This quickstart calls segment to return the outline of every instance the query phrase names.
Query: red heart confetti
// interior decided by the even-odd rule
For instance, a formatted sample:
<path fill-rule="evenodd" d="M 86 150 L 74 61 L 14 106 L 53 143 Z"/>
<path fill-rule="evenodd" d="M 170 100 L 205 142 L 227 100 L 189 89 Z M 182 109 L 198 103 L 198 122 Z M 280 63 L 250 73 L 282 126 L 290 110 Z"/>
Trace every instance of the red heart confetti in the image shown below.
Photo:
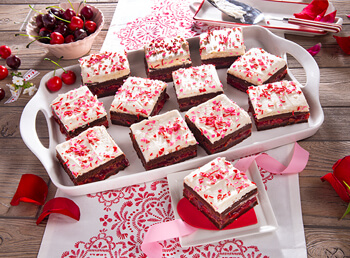
<path fill-rule="evenodd" d="M 23 174 L 18 185 L 16 192 L 13 197 L 10 204 L 14 206 L 18 205 L 20 201 L 21 202 L 25 202 L 32 203 L 39 205 L 43 205 L 47 196 L 48 191 L 48 187 L 45 181 L 40 177 L 36 175 L 32 174 Z"/>
<path fill-rule="evenodd" d="M 177 206 L 177 211 L 182 220 L 193 227 L 208 230 L 219 230 L 207 217 L 194 206 L 186 198 L 182 198 L 179 202 Z M 249 226 L 257 223 L 257 218 L 254 209 L 250 209 L 250 210 L 235 220 L 229 225 L 221 230 L 226 230 L 239 228 Z"/>
<path fill-rule="evenodd" d="M 78 221 L 80 220 L 80 210 L 78 205 L 73 201 L 67 198 L 63 197 L 57 197 L 50 200 L 44 205 L 42 213 L 40 215 L 37 220 L 36 224 L 38 225 L 44 218 L 52 213 L 57 213 L 65 215 L 70 217 Z"/>

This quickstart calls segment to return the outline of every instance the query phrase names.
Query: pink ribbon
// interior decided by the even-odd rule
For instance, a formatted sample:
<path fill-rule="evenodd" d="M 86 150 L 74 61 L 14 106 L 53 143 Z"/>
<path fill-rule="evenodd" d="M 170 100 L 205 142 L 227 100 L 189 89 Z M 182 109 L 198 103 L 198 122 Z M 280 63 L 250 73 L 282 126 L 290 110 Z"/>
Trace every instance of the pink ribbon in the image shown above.
<path fill-rule="evenodd" d="M 162 246 L 157 241 L 162 241 L 167 239 L 174 238 L 181 236 L 185 236 L 190 234 L 196 231 L 197 229 L 189 225 L 180 219 L 175 220 L 167 222 L 153 225 L 150 227 L 144 238 L 144 240 L 141 246 L 141 250 L 150 258 L 155 258 L 162 257 Z"/>
<path fill-rule="evenodd" d="M 162 257 L 162 246 L 157 242 L 173 238 L 185 236 L 191 234 L 198 229 L 189 225 L 180 219 L 178 219 L 173 221 L 152 225 L 149 229 L 144 238 L 144 240 L 141 246 L 141 250 L 150 258 L 158 258 Z M 302 148 L 299 144 L 295 143 L 292 159 L 287 167 L 265 153 L 260 154 L 240 159 L 235 165 L 236 168 L 244 172 L 250 167 L 251 163 L 255 160 L 258 166 L 273 174 L 282 174 L 301 173 L 307 164 L 309 156 L 308 152 Z"/>
<path fill-rule="evenodd" d="M 297 143 L 295 143 L 294 148 L 293 155 L 289 164 L 287 167 L 265 153 L 260 154 L 240 159 L 235 165 L 236 168 L 243 172 L 247 171 L 253 161 L 255 160 L 258 166 L 273 174 L 284 174 L 299 173 L 304 170 L 307 164 L 309 156 L 309 153 L 305 150 Z"/>

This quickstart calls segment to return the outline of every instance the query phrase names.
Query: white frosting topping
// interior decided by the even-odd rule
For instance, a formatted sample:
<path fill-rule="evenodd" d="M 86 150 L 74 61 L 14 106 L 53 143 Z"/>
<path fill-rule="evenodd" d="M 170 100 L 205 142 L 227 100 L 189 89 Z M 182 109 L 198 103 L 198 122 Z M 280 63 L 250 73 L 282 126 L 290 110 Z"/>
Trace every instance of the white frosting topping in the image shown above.
<path fill-rule="evenodd" d="M 215 143 L 217 141 L 251 123 L 251 119 L 247 112 L 241 108 L 224 94 L 221 94 L 211 99 L 206 102 L 194 107 L 187 111 L 186 116 L 202 133 L 211 143 Z"/>
<path fill-rule="evenodd" d="M 223 92 L 223 87 L 221 83 L 214 65 L 202 65 L 197 67 L 181 68 L 173 72 L 172 75 L 177 96 L 178 99 L 191 97 L 210 93 Z"/>
<path fill-rule="evenodd" d="M 227 28 L 220 30 L 215 30 L 209 31 L 200 35 L 200 47 L 199 49 L 202 60 L 214 58 L 226 57 L 233 56 L 242 56 L 245 52 L 245 46 L 243 38 L 242 30 L 239 26 L 238 28 Z"/>
<path fill-rule="evenodd" d="M 126 113 L 148 117 L 151 113 L 153 111 L 154 107 L 163 91 L 166 90 L 167 85 L 165 82 L 158 80 L 153 80 L 146 78 L 133 77 L 129 77 L 120 88 L 117 92 L 111 105 L 111 111 L 122 113 Z"/>
<path fill-rule="evenodd" d="M 274 74 L 286 65 L 286 61 L 280 57 L 271 54 L 260 48 L 252 48 L 233 63 L 228 70 L 228 73 L 236 77 L 249 82 L 255 85 L 261 85 L 265 82 Z"/>
<path fill-rule="evenodd" d="M 177 110 L 173 110 L 163 114 L 154 116 L 140 122 L 131 125 L 130 129 L 146 161 L 147 162 L 158 157 L 169 154 L 192 145 L 198 144 L 192 133 L 189 129 L 185 121 Z"/>
<path fill-rule="evenodd" d="M 104 126 L 94 126 L 96 127 L 90 128 L 73 138 L 56 146 L 56 150 L 70 170 L 75 178 L 98 167 L 115 158 L 123 154 L 122 150 L 121 150 L 110 136 Z"/>
<path fill-rule="evenodd" d="M 93 95 L 87 86 L 82 86 L 63 94 L 59 94 L 58 97 L 53 100 L 51 104 L 51 107 L 68 131 L 71 131 L 77 128 L 92 122 L 98 119 L 106 116 L 107 114 L 102 102 L 99 102 L 96 96 Z"/>
<path fill-rule="evenodd" d="M 255 184 L 249 180 L 246 174 L 237 169 L 223 157 L 219 157 L 195 170 L 184 178 L 184 183 L 194 190 L 194 191 L 211 205 L 217 213 L 221 213 L 241 199 L 244 195 L 257 188 Z"/>
<path fill-rule="evenodd" d="M 222 10 L 227 14 L 236 19 L 240 19 L 243 24 L 245 22 L 244 15 L 247 13 L 242 6 L 236 5 L 233 3 L 229 1 L 225 0 L 212 0 L 220 10 Z"/>
<path fill-rule="evenodd" d="M 130 70 L 129 65 L 125 51 L 113 52 L 109 52 L 105 51 L 105 52 L 93 54 L 80 58 L 79 61 L 81 69 L 81 74 L 83 83 L 97 83 L 111 80 L 120 78 L 130 74 Z"/>
<path fill-rule="evenodd" d="M 251 102 L 257 119 L 262 119 L 262 118 L 286 113 L 301 112 L 309 112 L 309 107 L 305 97 L 302 91 L 298 82 L 284 80 L 279 82 L 267 84 L 259 86 L 249 87 L 247 91 L 249 98 Z"/>
<path fill-rule="evenodd" d="M 148 44 L 144 46 L 146 60 L 148 64 L 149 69 L 160 69 L 186 64 L 191 64 L 190 53 L 189 48 L 189 44 L 185 38 L 181 36 L 178 36 L 173 38 L 154 39 Z"/>

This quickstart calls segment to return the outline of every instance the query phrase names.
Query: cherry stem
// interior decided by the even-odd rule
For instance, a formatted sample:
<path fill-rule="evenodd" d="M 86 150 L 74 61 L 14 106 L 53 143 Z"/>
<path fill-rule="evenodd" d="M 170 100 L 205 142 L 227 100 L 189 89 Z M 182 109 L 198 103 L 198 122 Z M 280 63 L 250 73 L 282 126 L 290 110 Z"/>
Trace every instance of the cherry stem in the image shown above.
<path fill-rule="evenodd" d="M 68 1 L 71 6 L 71 7 L 75 13 L 75 10 L 70 0 L 68 0 Z"/>
<path fill-rule="evenodd" d="M 35 9 L 30 5 L 29 6 L 30 8 L 36 12 L 40 14 L 44 14 L 40 12 Z"/>
<path fill-rule="evenodd" d="M 18 33 L 14 35 L 17 36 L 24 36 L 37 38 L 26 45 L 26 48 L 30 48 L 28 47 L 34 42 L 38 40 L 46 38 L 47 39 L 51 40 L 51 38 L 49 37 L 40 36 L 36 36 L 32 35 L 30 36 L 26 34 L 21 34 Z"/>
<path fill-rule="evenodd" d="M 44 60 L 50 61 L 56 65 L 57 66 L 61 68 L 64 72 L 65 73 L 67 73 L 67 71 L 60 65 L 57 63 L 60 61 L 63 56 L 59 58 L 58 61 L 58 62 L 56 62 L 52 60 L 49 58 L 44 58 Z M 55 67 L 54 76 L 55 74 L 56 69 Z"/>

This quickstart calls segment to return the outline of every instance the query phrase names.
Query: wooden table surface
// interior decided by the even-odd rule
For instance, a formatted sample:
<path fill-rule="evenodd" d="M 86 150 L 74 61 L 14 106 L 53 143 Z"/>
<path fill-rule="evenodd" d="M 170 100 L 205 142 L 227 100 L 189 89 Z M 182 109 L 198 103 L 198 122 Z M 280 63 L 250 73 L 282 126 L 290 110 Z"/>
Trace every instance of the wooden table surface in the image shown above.
<path fill-rule="evenodd" d="M 294 41 L 303 47 L 308 48 L 320 42 L 322 43 L 322 50 L 315 57 L 321 71 L 320 99 L 325 115 L 324 123 L 315 135 L 299 142 L 301 146 L 311 153 L 307 167 L 300 175 L 300 186 L 302 210 L 308 257 L 350 257 L 350 214 L 342 220 L 338 220 L 347 208 L 347 204 L 340 199 L 328 182 L 321 182 L 320 177 L 332 171 L 332 165 L 339 159 L 350 154 L 350 76 L 350 55 L 346 55 L 339 47 L 331 33 L 323 36 L 310 37 L 291 35 L 286 35 L 287 39 Z M 10 202 L 16 190 L 22 174 L 29 173 L 42 177 L 49 184 L 49 195 L 47 200 L 52 199 L 56 191 L 40 161 L 31 153 L 22 140 L 19 128 L 20 117 L 24 107 L 31 98 L 27 95 L 21 96 L 19 100 L 10 104 L 3 104 L 10 94 L 7 84 L 11 82 L 12 76 L 8 76 L 5 80 L 0 81 L 0 87 L 6 90 L 6 98 L 0 102 L 0 242 L 0 257 L 36 257 L 38 252 L 46 224 L 46 220 L 37 226 L 36 221 L 42 207 L 31 204 L 21 203 L 17 206 L 11 206 Z M 0 0 L 0 45 L 8 45 L 12 50 L 22 61 L 19 71 L 24 72 L 31 68 L 40 71 L 40 75 L 32 81 L 38 86 L 41 79 L 47 72 L 54 70 L 54 65 L 42 59 L 46 57 L 56 59 L 36 44 L 32 44 L 29 48 L 25 48 L 30 39 L 13 36 L 21 30 L 30 10 L 28 4 L 32 4 L 38 10 L 56 2 L 52 0 L 41 1 L 37 0 Z M 106 22 L 102 31 L 95 41 L 92 50 L 96 52 L 100 49 L 105 37 L 117 3 L 116 1 L 96 1 L 89 1 L 102 10 L 106 18 Z M 350 19 L 346 17 L 350 12 L 350 0 L 331 0 L 333 4 L 338 11 L 337 16 L 344 18 L 343 31 L 337 35 L 341 36 L 350 36 Z M 37 117 L 37 130 L 41 140 L 46 147 L 48 143 L 48 134 L 45 120 L 42 114 Z M 300 64 L 293 60 L 289 60 L 289 67 L 294 75 L 300 80 L 304 80 L 304 72 Z M 60 61 L 62 67 L 77 64 L 77 60 Z M 1 59 L 0 65 L 5 65 L 5 60 Z"/>

